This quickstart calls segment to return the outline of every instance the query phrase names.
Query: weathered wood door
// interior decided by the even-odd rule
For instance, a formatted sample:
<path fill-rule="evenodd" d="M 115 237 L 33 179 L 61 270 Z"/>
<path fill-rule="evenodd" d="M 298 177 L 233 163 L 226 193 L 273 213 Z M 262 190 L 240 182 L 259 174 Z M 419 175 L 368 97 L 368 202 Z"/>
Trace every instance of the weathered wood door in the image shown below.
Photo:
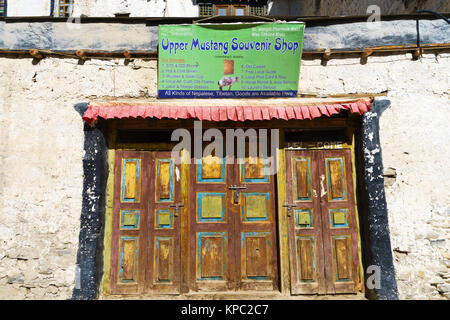
<path fill-rule="evenodd" d="M 314 294 L 354 293 L 357 289 L 359 280 L 358 238 L 355 212 L 354 191 L 350 150 L 287 151 L 286 158 L 287 184 L 286 188 L 288 224 L 291 282 L 291 294 Z"/>
<path fill-rule="evenodd" d="M 276 224 L 274 184 L 274 176 L 270 176 L 267 163 L 259 159 L 254 163 L 250 163 L 248 156 L 243 163 L 226 164 L 225 158 L 209 155 L 191 166 L 191 202 L 193 209 L 190 216 L 191 262 L 191 271 L 190 288 L 195 291 L 254 290 L 276 290 L 278 286 L 277 256 L 276 245 Z"/>
<path fill-rule="evenodd" d="M 111 293 L 132 294 L 154 291 L 160 293 L 179 293 L 180 289 L 180 217 L 182 209 L 176 207 L 180 202 L 180 175 L 179 168 L 171 158 L 170 152 L 142 151 L 129 151 L 117 150 L 115 161 L 115 180 L 113 222 L 111 275 Z"/>
<path fill-rule="evenodd" d="M 236 233 L 234 237 L 238 240 L 235 243 L 238 260 L 236 264 L 238 271 L 238 289 L 245 290 L 274 290 L 278 288 L 278 275 L 276 229 L 276 199 L 274 187 L 275 183 L 275 176 L 271 174 L 269 168 L 270 164 L 268 159 L 252 158 L 247 155 L 243 164 L 235 164 L 234 175 L 234 184 L 245 188 L 240 190 L 238 202 L 232 202 L 231 211 L 236 218 L 235 227 Z"/>

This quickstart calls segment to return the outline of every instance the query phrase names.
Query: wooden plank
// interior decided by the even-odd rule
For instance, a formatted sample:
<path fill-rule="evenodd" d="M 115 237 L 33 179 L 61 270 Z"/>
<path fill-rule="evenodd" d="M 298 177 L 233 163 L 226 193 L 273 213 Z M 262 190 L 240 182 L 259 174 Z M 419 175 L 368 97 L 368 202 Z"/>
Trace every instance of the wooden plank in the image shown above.
<path fill-rule="evenodd" d="M 358 205 L 358 201 L 357 192 L 353 192 L 354 198 L 353 196 L 354 202 L 354 213 L 356 225 L 357 243 L 357 251 L 359 264 L 359 268 L 357 270 L 357 279 L 360 292 L 365 292 L 365 275 L 362 260 L 361 237 L 359 221 Z M 355 125 L 352 121 L 349 127 L 349 134 L 351 137 L 351 155 L 350 159 L 352 171 L 352 180 L 354 188 L 358 187 L 357 186 L 356 162 L 355 149 Z"/>
<path fill-rule="evenodd" d="M 268 271 L 269 267 L 267 264 L 271 262 L 267 258 L 267 252 L 266 237 L 246 237 L 245 241 L 246 263 L 246 273 L 247 277 L 251 277 L 268 276 Z"/>
<path fill-rule="evenodd" d="M 312 243 L 313 239 L 303 239 L 301 237 L 298 241 L 299 255 L 301 275 L 301 280 L 310 280 L 314 279 L 314 270 L 313 265 L 314 261 L 313 254 L 313 245 Z"/>
<path fill-rule="evenodd" d="M 203 157 L 202 160 L 202 179 L 219 179 L 223 178 L 222 175 L 222 160 L 218 157 L 217 157 L 210 155 L 206 156 L 208 157 Z"/>
<path fill-rule="evenodd" d="M 298 216 L 298 226 L 308 227 L 309 226 L 313 226 L 311 219 L 311 209 L 307 210 L 295 210 L 295 212 Z"/>
<path fill-rule="evenodd" d="M 158 175 L 158 195 L 157 199 L 159 200 L 164 199 L 170 199 L 171 195 L 171 182 L 172 178 L 171 173 L 171 167 L 172 163 L 169 161 L 161 161 L 161 159 L 158 159 L 159 170 Z"/>
<path fill-rule="evenodd" d="M 208 278 L 223 277 L 223 264 L 224 260 L 223 253 L 223 239 L 220 237 L 213 237 L 205 236 L 201 238 L 201 278 Z"/>
<path fill-rule="evenodd" d="M 124 198 L 127 199 L 135 199 L 136 197 L 137 185 L 136 187 L 137 181 L 137 162 L 133 161 L 127 161 L 125 164 L 125 191 Z"/>
<path fill-rule="evenodd" d="M 123 213 L 123 221 L 122 226 L 126 227 L 130 227 L 133 226 L 137 227 L 136 222 L 138 218 L 139 217 L 135 216 L 140 214 L 137 212 L 125 212 L 127 213 Z"/>
<path fill-rule="evenodd" d="M 135 281 L 135 273 L 136 263 L 135 259 L 137 247 L 136 244 L 136 240 L 122 240 L 122 263 L 121 267 L 122 271 L 121 277 L 123 281 L 124 280 Z"/>
<path fill-rule="evenodd" d="M 267 198 L 265 194 L 260 195 L 246 194 L 244 198 L 245 200 L 244 209 L 246 218 L 265 218 L 267 215 L 267 207 L 268 203 Z"/>
<path fill-rule="evenodd" d="M 224 198 L 223 196 L 216 196 L 212 195 L 202 194 L 201 199 L 201 217 L 204 218 L 221 218 L 224 206 L 223 202 Z"/>
<path fill-rule="evenodd" d="M 173 263 L 172 258 L 173 250 L 172 239 L 165 239 L 163 240 L 158 240 L 158 245 L 159 247 L 157 251 L 157 280 L 160 281 L 170 281 L 171 277 L 172 263 Z"/>
<path fill-rule="evenodd" d="M 307 128 L 330 127 L 346 127 L 348 124 L 348 118 L 316 118 L 311 120 L 288 120 L 252 121 L 243 122 L 227 121 L 218 122 L 214 121 L 202 121 L 202 127 L 205 128 Z M 188 128 L 192 128 L 194 123 L 194 119 L 174 120 L 137 119 L 120 119 L 118 125 L 120 129 L 154 129 L 155 127 L 167 129 Z M 344 99 L 347 101 L 355 101 L 359 99 Z M 137 146 L 137 144 L 131 144 L 131 146 Z"/>
<path fill-rule="evenodd" d="M 348 256 L 349 256 L 348 248 L 347 239 L 335 239 L 336 264 L 337 270 L 337 276 L 339 280 L 346 279 L 350 279 L 350 272 L 351 266 L 349 266 Z"/>
<path fill-rule="evenodd" d="M 165 211 L 167 210 L 161 211 L 163 210 L 157 210 L 158 217 L 157 221 L 159 226 L 167 226 L 171 225 L 171 212 Z"/>
<path fill-rule="evenodd" d="M 179 261 L 180 267 L 181 279 L 180 292 L 185 293 L 189 291 L 189 275 L 192 267 L 195 269 L 195 266 L 190 266 L 194 262 L 189 260 L 191 252 L 190 243 L 189 239 L 191 230 L 189 222 L 189 214 L 182 214 L 180 224 L 180 263 Z M 181 159 L 182 163 L 181 166 L 180 189 L 180 200 L 184 205 L 185 213 L 189 213 L 191 209 L 191 204 L 189 200 L 190 192 L 194 192 L 190 188 L 190 163 L 189 165 L 190 156 L 189 152 L 183 149 L 181 153 Z"/>
<path fill-rule="evenodd" d="M 108 149 L 107 153 L 108 169 L 108 173 L 106 187 L 105 223 L 104 228 L 104 239 L 103 244 L 104 248 L 103 253 L 103 263 L 104 263 L 102 281 L 101 287 L 104 295 L 108 295 L 110 293 L 111 261 L 113 222 L 114 196 L 114 181 L 115 159 L 115 147 L 117 135 L 117 121 L 114 120 L 108 123 Z"/>
<path fill-rule="evenodd" d="M 246 159 L 245 157 L 244 171 L 244 175 L 245 179 L 264 179 L 265 177 L 265 169 L 264 160 L 261 159 L 257 157 L 247 157 Z"/>
<path fill-rule="evenodd" d="M 347 220 L 346 217 L 346 213 L 343 211 L 337 211 L 333 212 L 333 221 L 335 225 L 341 225 L 345 224 Z"/>
<path fill-rule="evenodd" d="M 330 179 L 331 195 L 331 199 L 345 198 L 345 188 L 344 181 L 345 179 L 341 172 L 343 172 L 342 163 L 340 160 L 328 160 L 329 171 Z"/>
<path fill-rule="evenodd" d="M 296 159 L 295 162 L 296 166 L 295 168 L 296 180 L 297 200 L 301 198 L 308 198 L 310 197 L 309 193 L 310 189 L 308 180 L 310 174 L 308 166 L 308 162 L 307 159 L 302 160 Z"/>

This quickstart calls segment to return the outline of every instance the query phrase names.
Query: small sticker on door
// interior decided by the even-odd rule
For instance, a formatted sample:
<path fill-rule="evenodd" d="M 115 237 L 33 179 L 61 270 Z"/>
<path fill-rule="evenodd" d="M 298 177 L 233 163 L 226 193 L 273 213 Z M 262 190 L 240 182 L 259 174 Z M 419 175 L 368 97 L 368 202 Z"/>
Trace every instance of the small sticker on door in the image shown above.
<path fill-rule="evenodd" d="M 325 190 L 324 183 L 325 177 L 326 176 L 322 174 L 320 177 L 321 179 L 320 183 L 321 187 L 321 194 L 320 196 L 322 197 L 328 193 Z"/>
<path fill-rule="evenodd" d="M 176 179 L 177 183 L 180 179 L 180 175 L 178 167 L 175 168 Z"/>

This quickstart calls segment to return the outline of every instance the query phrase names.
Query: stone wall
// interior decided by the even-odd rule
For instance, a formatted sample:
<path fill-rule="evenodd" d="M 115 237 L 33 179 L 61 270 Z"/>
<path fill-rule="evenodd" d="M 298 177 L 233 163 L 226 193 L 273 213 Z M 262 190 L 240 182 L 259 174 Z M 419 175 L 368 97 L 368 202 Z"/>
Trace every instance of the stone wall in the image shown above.
<path fill-rule="evenodd" d="M 0 299 L 66 299 L 71 297 L 76 277 L 76 262 L 82 198 L 83 170 L 83 123 L 73 104 L 103 97 L 154 97 L 156 93 L 156 61 L 138 59 L 125 66 L 123 59 L 104 60 L 92 59 L 81 63 L 74 59 L 47 58 L 37 63 L 31 59 L 15 59 L 1 57 L 0 62 L 0 194 Z M 449 97 L 450 87 L 446 71 L 450 66 L 450 53 L 437 55 L 427 53 L 420 61 L 412 61 L 411 54 L 372 56 L 362 65 L 359 58 L 334 56 L 324 67 L 319 59 L 304 59 L 301 66 L 300 91 L 328 94 L 388 91 L 387 96 L 392 105 L 381 116 L 381 137 L 384 168 L 389 171 L 386 190 L 391 232 L 400 298 L 405 299 L 449 298 L 449 280 L 450 254 L 448 250 L 450 238 L 449 207 L 450 174 L 447 167 L 450 111 Z"/>

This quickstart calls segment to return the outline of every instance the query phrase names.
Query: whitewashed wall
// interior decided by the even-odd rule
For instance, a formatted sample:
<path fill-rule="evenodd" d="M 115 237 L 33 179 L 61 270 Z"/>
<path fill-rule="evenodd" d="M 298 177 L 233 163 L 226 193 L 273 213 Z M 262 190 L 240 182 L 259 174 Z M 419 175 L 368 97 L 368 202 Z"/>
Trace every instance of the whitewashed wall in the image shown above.
<path fill-rule="evenodd" d="M 136 60 L 128 65 L 122 60 L 88 60 L 80 66 L 78 60 L 47 58 L 34 65 L 31 59 L 13 59 L 1 57 L 0 63 L 0 181 L 0 299 L 65 299 L 70 297 L 75 282 L 74 277 L 82 199 L 83 124 L 79 114 L 73 108 L 74 104 L 104 97 L 156 97 L 156 61 Z M 450 54 L 426 54 L 422 60 L 412 61 L 411 54 L 380 57 L 372 55 L 364 66 L 358 58 L 331 59 L 325 67 L 316 59 L 302 61 L 299 90 L 303 92 L 318 92 L 326 94 L 376 92 L 388 91 L 387 97 L 393 104 L 382 114 L 380 131 L 384 168 L 394 167 L 398 177 L 386 189 L 391 233 L 400 299 L 449 299 L 450 233 L 450 173 L 448 169 L 450 108 L 449 99 L 450 85 L 447 71 L 450 67 Z"/>
<path fill-rule="evenodd" d="M 7 15 L 11 17 L 20 16 L 49 16 L 51 9 L 50 4 L 50 0 L 7 0 Z"/>
<path fill-rule="evenodd" d="M 74 0 L 73 12 L 73 16 L 79 16 L 82 14 L 92 17 L 113 17 L 117 13 L 130 13 L 130 17 L 169 17 L 182 16 L 193 17 L 198 16 L 198 6 L 191 0 Z M 18 16 L 49 16 L 51 9 L 51 0 L 8 0 L 7 14 L 11 17 Z M 55 0 L 54 15 L 57 16 L 57 6 L 58 0 Z"/>

